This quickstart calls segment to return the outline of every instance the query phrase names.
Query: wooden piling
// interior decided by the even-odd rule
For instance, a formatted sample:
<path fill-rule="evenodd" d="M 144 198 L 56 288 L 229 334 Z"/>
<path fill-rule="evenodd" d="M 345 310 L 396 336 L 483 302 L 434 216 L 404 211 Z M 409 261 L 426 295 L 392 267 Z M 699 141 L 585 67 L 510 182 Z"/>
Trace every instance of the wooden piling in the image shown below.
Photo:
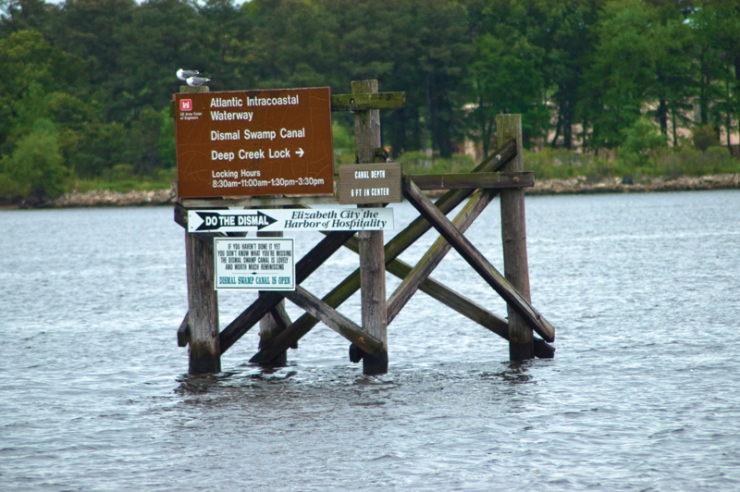
<path fill-rule="evenodd" d="M 192 234 L 185 232 L 188 296 L 189 350 L 189 374 L 198 374 L 220 372 L 220 358 L 217 293 L 214 289 L 214 269 L 213 248 L 208 248 Z"/>
<path fill-rule="evenodd" d="M 378 357 L 366 354 L 363 360 L 363 371 L 365 375 L 385 374 L 388 369 L 385 270 L 384 241 L 383 231 L 360 231 L 358 235 L 360 246 L 360 264 L 362 319 L 362 329 L 374 338 L 382 342 L 384 348 L 378 352 Z M 355 111 L 354 122 L 356 145 L 356 164 L 373 163 L 375 150 L 381 147 L 380 115 L 378 110 Z M 352 94 L 378 93 L 377 79 L 351 82 Z"/>
<path fill-rule="evenodd" d="M 419 289 L 437 301 L 503 338 L 508 341 L 508 322 L 469 299 L 428 276 L 420 285 Z M 408 278 L 412 273 L 413 267 L 399 259 L 394 259 L 386 263 L 386 270 L 401 280 Z M 534 340 L 535 356 L 539 358 L 554 358 L 555 348 L 535 336 Z M 344 246 L 359 255 L 359 243 L 353 238 Z M 392 323 L 392 295 L 388 302 L 388 325 Z M 463 229 L 456 222 L 457 218 L 453 222 L 458 228 Z"/>
<path fill-rule="evenodd" d="M 530 304 L 531 301 L 526 242 L 525 195 L 524 189 L 508 189 L 500 191 L 504 273 L 507 279 Z M 509 332 L 510 361 L 530 359 L 534 357 L 533 334 L 532 329 L 521 315 L 511 304 L 507 304 Z M 506 114 L 496 116 L 497 138 L 499 146 L 511 139 L 515 139 L 517 144 L 517 156 L 503 170 L 510 172 L 520 172 L 524 171 L 522 148 L 522 123 L 520 114 Z"/>
<path fill-rule="evenodd" d="M 187 322 L 189 329 L 189 374 L 199 374 L 221 372 L 220 358 L 218 312 L 218 302 L 217 293 L 214 288 L 214 267 L 213 248 L 208 246 L 193 234 L 185 233 L 187 282 L 188 290 L 188 308 Z M 181 86 L 179 92 L 194 93 L 210 92 L 207 86 L 195 87 Z"/>
<path fill-rule="evenodd" d="M 265 365 L 285 365 L 287 347 L 297 348 L 297 341 L 321 320 L 350 342 L 350 358 L 354 363 L 363 360 L 363 371 L 367 376 L 388 372 L 387 327 L 418 289 L 509 341 L 511 360 L 553 356 L 554 327 L 531 305 L 526 246 L 526 231 L 523 187 L 533 186 L 533 173 L 523 171 L 521 115 L 501 115 L 497 118 L 499 149 L 467 175 L 403 176 L 403 194 L 421 215 L 384 246 L 383 231 L 348 231 L 326 232 L 326 237 L 295 265 L 296 290 L 288 292 L 260 291 L 258 298 L 219 334 L 218 327 L 218 300 L 214 285 L 214 257 L 213 238 L 224 233 L 186 234 L 186 249 L 189 309 L 178 330 L 178 346 L 190 345 L 190 374 L 220 372 L 220 355 L 253 326 L 260 324 L 260 350 L 250 361 Z M 405 104 L 403 93 L 379 94 L 377 80 L 352 81 L 352 94 L 332 97 L 332 110 L 352 110 L 355 114 L 356 164 L 388 162 L 388 154 L 381 147 L 379 108 L 399 108 Z M 507 303 L 509 322 L 432 279 L 430 275 L 451 248 L 455 249 L 470 265 Z M 502 197 L 502 223 L 505 275 L 500 274 L 463 234 L 499 191 Z M 343 245 L 360 255 L 360 267 L 321 300 L 299 285 Z M 432 226 L 442 235 L 413 268 L 396 258 Z M 358 326 L 334 309 L 361 288 L 362 326 Z M 187 227 L 187 209 L 204 206 L 223 208 L 235 199 L 180 202 L 175 209 L 175 222 Z M 391 299 L 386 300 L 385 269 L 403 280 Z M 295 322 L 291 321 L 284 307 L 285 297 L 307 312 Z M 421 189 L 450 189 L 435 205 L 422 193 Z M 479 190 L 452 222 L 445 216 L 475 191 Z M 271 197 L 268 202 L 247 200 L 244 206 L 283 205 Z M 181 87 L 183 93 L 208 92 L 208 88 Z M 319 202 L 315 200 L 293 204 L 303 208 Z M 282 232 L 257 234 L 264 237 L 282 237 Z M 364 207 L 382 207 L 388 204 L 380 203 Z M 542 339 L 532 336 L 534 330 Z"/>
<path fill-rule="evenodd" d="M 285 301 L 281 300 L 277 305 L 260 320 L 259 326 L 260 346 L 267 345 L 281 332 L 287 327 L 284 320 L 289 319 L 285 307 Z M 287 362 L 287 351 L 284 351 L 267 364 L 261 364 L 276 367 L 285 366 Z M 272 232 L 258 231 L 257 237 L 283 237 L 283 231 Z"/>

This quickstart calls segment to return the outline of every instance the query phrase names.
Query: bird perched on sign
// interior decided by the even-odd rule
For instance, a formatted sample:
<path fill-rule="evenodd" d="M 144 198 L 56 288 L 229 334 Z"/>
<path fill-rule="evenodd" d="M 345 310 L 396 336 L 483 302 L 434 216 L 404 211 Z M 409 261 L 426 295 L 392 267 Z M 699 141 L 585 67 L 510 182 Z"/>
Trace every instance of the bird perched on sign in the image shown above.
<path fill-rule="evenodd" d="M 190 70 L 178 69 L 176 73 L 177 77 L 181 80 L 186 82 L 189 77 L 195 77 L 201 74 L 200 73 L 200 72 L 196 70 Z"/>
<path fill-rule="evenodd" d="M 192 76 L 187 78 L 187 84 L 194 87 L 201 86 L 206 83 L 210 81 L 211 79 Z"/>

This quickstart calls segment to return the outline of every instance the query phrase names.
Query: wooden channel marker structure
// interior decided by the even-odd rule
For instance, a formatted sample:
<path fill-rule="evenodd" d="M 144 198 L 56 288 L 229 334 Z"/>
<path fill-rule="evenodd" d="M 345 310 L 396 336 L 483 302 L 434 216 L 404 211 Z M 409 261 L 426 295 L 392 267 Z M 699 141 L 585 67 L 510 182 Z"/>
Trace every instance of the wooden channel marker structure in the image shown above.
<path fill-rule="evenodd" d="M 380 110 L 405 107 L 405 93 L 378 93 L 377 80 L 352 82 L 352 94 L 331 96 L 328 88 L 210 93 L 207 87 L 183 87 L 173 98 L 178 164 L 178 194 L 175 207 L 175 221 L 186 229 L 185 234 L 189 309 L 178 331 L 178 345 L 189 346 L 189 373 L 194 374 L 220 372 L 220 356 L 255 325 L 260 324 L 260 348 L 250 361 L 262 365 L 285 365 L 287 348 L 291 348 L 319 322 L 323 322 L 351 342 L 349 356 L 354 363 L 362 360 L 365 375 L 386 373 L 388 366 L 387 328 L 418 289 L 510 342 L 510 360 L 554 357 L 554 327 L 531 305 L 526 244 L 524 188 L 534 184 L 533 174 L 523 170 L 521 115 L 498 115 L 498 148 L 470 173 L 441 175 L 403 175 L 399 163 L 392 163 L 381 146 Z M 452 247 L 507 302 L 508 320 L 497 315 L 429 276 Z M 282 236 L 280 230 L 306 226 L 324 231 L 325 237 L 294 265 L 293 279 L 283 270 L 289 291 L 267 276 L 257 276 L 258 262 L 275 262 L 269 237 Z M 504 275 L 500 274 L 463 234 L 498 193 L 501 197 Z M 360 255 L 360 266 L 320 300 L 300 284 L 343 246 Z M 338 193 L 335 193 L 330 111 L 353 111 L 357 165 L 340 167 Z M 219 332 L 216 281 L 244 285 L 260 291 L 258 298 L 224 329 Z M 380 217 L 388 203 L 401 201 L 401 193 L 421 214 L 385 245 Z M 433 226 L 441 236 L 414 267 L 397 257 Z M 366 208 L 341 212 L 378 220 L 332 218 L 324 209 L 310 209 L 310 205 L 357 203 Z M 361 288 L 362 322 L 360 327 L 336 309 Z M 219 268 L 227 268 L 232 260 L 264 282 L 261 288 L 246 274 L 215 274 Z M 306 311 L 298 320 L 290 320 L 283 305 L 285 297 Z M 394 293 L 386 299 L 385 270 L 403 280 Z M 245 230 L 258 230 L 259 243 L 225 237 L 246 236 Z M 433 204 L 422 190 L 449 190 Z M 279 215 L 301 216 L 322 218 L 315 221 L 280 219 Z M 452 221 L 445 215 L 470 198 Z M 287 263 L 286 249 L 275 242 L 274 247 Z M 246 267 L 236 255 L 243 255 Z"/>

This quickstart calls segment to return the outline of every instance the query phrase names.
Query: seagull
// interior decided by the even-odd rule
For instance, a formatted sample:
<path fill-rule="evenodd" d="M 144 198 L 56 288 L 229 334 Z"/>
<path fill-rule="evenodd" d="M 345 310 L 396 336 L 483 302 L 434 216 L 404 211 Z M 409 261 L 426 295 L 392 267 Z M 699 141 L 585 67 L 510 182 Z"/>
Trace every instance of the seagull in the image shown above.
<path fill-rule="evenodd" d="M 187 84 L 194 87 L 197 86 L 201 86 L 206 83 L 210 81 L 211 79 L 192 76 L 187 78 Z"/>
<path fill-rule="evenodd" d="M 179 80 L 185 81 L 190 77 L 192 77 L 200 75 L 200 72 L 196 70 L 190 70 L 178 69 L 176 73 L 177 76 Z"/>

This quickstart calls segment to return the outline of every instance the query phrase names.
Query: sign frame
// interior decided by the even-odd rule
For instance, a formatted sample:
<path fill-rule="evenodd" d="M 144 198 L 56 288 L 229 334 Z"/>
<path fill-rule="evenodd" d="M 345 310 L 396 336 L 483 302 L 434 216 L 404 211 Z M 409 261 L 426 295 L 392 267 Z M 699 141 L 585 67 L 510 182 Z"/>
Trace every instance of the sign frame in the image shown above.
<path fill-rule="evenodd" d="M 274 237 L 268 238 L 250 238 L 216 237 L 213 244 L 214 254 L 214 289 L 218 291 L 250 290 L 255 291 L 295 291 L 296 287 L 295 264 L 295 246 L 293 238 Z M 237 273 L 235 269 L 227 269 L 226 266 L 244 265 L 243 258 L 256 259 L 252 264 L 260 268 L 240 268 L 241 272 Z M 278 268 L 269 268 L 267 272 L 262 272 L 264 265 L 273 266 L 289 265 L 289 276 L 285 276 L 285 268 L 279 273 L 271 273 Z M 273 247 L 281 243 L 285 245 L 290 245 L 288 249 Z M 285 259 L 289 257 L 291 261 L 276 262 L 275 259 Z M 289 250 L 291 255 L 279 255 L 280 252 L 284 252 Z M 271 262 L 260 262 L 261 259 L 269 259 Z M 233 263 L 228 259 L 234 259 Z"/>
<path fill-rule="evenodd" d="M 334 195 L 334 163 L 331 108 L 331 91 L 329 87 L 310 88 L 209 92 L 181 92 L 173 95 L 178 179 L 178 195 L 180 199 L 291 195 L 314 196 Z"/>

